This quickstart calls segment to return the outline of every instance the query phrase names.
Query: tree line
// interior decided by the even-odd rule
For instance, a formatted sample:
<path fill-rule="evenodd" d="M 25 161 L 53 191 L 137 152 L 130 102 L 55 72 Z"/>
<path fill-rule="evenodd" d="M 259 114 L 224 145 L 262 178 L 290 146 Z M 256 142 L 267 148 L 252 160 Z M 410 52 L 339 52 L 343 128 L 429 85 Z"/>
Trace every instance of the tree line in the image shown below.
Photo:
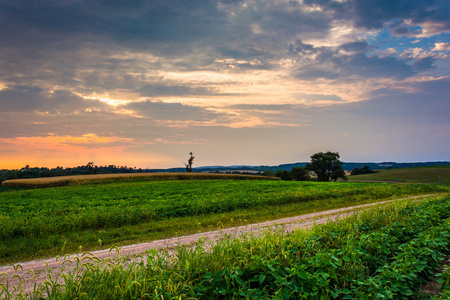
<path fill-rule="evenodd" d="M 11 179 L 21 179 L 30 178 L 49 177 L 74 175 L 97 174 L 129 173 L 140 172 L 144 171 L 140 168 L 138 169 L 126 166 L 118 166 L 114 165 L 102 166 L 96 166 L 93 162 L 89 162 L 89 163 L 83 166 L 72 167 L 68 168 L 58 167 L 54 168 L 40 167 L 31 167 L 28 165 L 18 170 L 0 170 L 0 182 Z"/>
<path fill-rule="evenodd" d="M 333 152 L 329 151 L 327 152 L 320 152 L 316 153 L 311 156 L 311 162 L 304 167 L 292 167 L 291 171 L 283 170 L 277 170 L 275 173 L 270 170 L 263 171 L 263 175 L 268 176 L 273 176 L 278 177 L 284 180 L 289 180 L 304 181 L 311 180 L 311 173 L 316 175 L 318 181 L 328 181 L 332 180 L 335 181 L 339 179 L 347 180 L 342 160 L 341 162 L 339 152 Z"/>

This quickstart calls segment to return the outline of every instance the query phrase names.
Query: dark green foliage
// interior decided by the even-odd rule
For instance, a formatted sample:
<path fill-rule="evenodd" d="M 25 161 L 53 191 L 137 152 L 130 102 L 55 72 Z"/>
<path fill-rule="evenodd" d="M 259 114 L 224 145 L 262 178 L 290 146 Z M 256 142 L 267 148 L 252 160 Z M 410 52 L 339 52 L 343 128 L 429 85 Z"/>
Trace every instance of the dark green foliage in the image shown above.
<path fill-rule="evenodd" d="M 351 175 L 355 175 L 368 174 L 376 173 L 375 171 L 371 170 L 369 166 L 367 165 L 365 165 L 361 168 L 355 168 L 351 171 Z"/>
<path fill-rule="evenodd" d="M 275 175 L 275 173 L 271 170 L 266 170 L 262 172 L 262 175 L 268 177 L 274 177 Z"/>
<path fill-rule="evenodd" d="M 274 173 L 274 177 L 276 177 L 281 178 L 281 177 L 283 173 L 283 171 L 286 171 L 284 170 L 276 170 L 275 175 Z"/>
<path fill-rule="evenodd" d="M 68 247 L 73 244 L 87 246 L 86 243 L 97 240 L 104 231 L 122 232 L 121 241 L 137 238 L 127 236 L 126 230 L 127 226 L 147 226 L 151 222 L 169 221 L 173 218 L 188 218 L 198 216 L 209 216 L 236 211 L 251 211 L 256 208 L 274 210 L 279 207 L 297 204 L 305 208 L 323 209 L 323 206 L 334 207 L 359 204 L 399 195 L 406 195 L 445 191 L 445 187 L 428 185 L 353 183 L 293 182 L 274 180 L 255 181 L 241 180 L 212 180 L 194 181 L 183 180 L 179 181 L 161 181 L 133 182 L 87 185 L 42 189 L 14 191 L 0 194 L 0 265 L 30 254 L 61 249 L 66 237 L 70 236 Z M 105 237 L 104 246 L 108 243 Z"/>
<path fill-rule="evenodd" d="M 305 181 L 310 180 L 310 177 L 309 170 L 305 168 L 301 167 L 293 167 L 290 172 L 290 178 L 291 176 L 292 180 L 301 181 Z"/>
<path fill-rule="evenodd" d="M 195 248 L 179 247 L 171 258 L 167 253 L 158 255 L 155 251 L 149 253 L 146 263 L 128 263 L 124 267 L 120 261 L 116 264 L 108 262 L 103 266 L 96 263 L 88 264 L 87 271 L 81 274 L 71 274 L 65 288 L 56 288 L 50 291 L 50 299 L 156 299 L 314 299 L 410 299 L 420 285 L 432 278 L 433 272 L 450 250 L 450 199 L 446 197 L 437 200 L 400 206 L 396 208 L 389 207 L 360 216 L 355 216 L 340 223 L 330 223 L 317 227 L 308 233 L 295 232 L 290 234 L 268 233 L 261 237 L 246 236 L 234 241 L 229 237 L 223 239 L 213 246 L 199 244 Z M 442 275 L 442 283 L 446 284 L 448 275 Z"/>
<path fill-rule="evenodd" d="M 117 166 L 113 165 L 105 166 L 94 166 L 92 162 L 90 162 L 85 166 L 80 166 L 72 168 L 67 168 L 57 167 L 52 169 L 46 168 L 30 168 L 28 165 L 23 168 L 19 170 L 0 170 L 0 183 L 6 180 L 13 179 L 21 179 L 32 178 L 49 177 L 64 176 L 73 175 L 96 174 L 106 174 L 129 173 L 133 173 L 135 172 L 134 168 L 129 167 L 125 166 Z"/>
<path fill-rule="evenodd" d="M 278 177 L 285 181 L 290 181 L 294 178 L 291 177 L 291 173 L 286 170 L 277 170 L 274 175 L 276 177 Z"/>
<path fill-rule="evenodd" d="M 281 177 L 279 177 L 283 180 L 288 181 L 292 180 L 292 179 L 289 172 L 285 170 L 281 173 Z"/>
<path fill-rule="evenodd" d="M 325 153 L 321 152 L 311 155 L 311 164 L 307 164 L 306 167 L 307 169 L 316 173 L 318 181 L 330 181 L 330 179 L 335 181 L 340 178 L 346 180 L 345 172 L 342 167 L 343 163 L 339 160 L 340 156 L 338 152 L 331 152 L 329 151 Z"/>

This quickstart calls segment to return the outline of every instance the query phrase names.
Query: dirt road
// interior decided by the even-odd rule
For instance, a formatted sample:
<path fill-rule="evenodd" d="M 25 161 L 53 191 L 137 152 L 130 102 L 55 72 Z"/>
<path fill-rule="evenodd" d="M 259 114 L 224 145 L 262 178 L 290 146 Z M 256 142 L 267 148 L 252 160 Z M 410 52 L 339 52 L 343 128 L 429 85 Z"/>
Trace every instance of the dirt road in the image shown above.
<path fill-rule="evenodd" d="M 186 236 L 161 240 L 133 245 L 125 246 L 116 251 L 111 251 L 108 249 L 90 252 L 94 256 L 100 259 L 113 258 L 119 256 L 135 256 L 140 254 L 144 254 L 151 249 L 164 249 L 176 247 L 178 245 L 194 245 L 198 242 L 200 238 L 213 242 L 223 237 L 227 234 L 233 237 L 250 232 L 257 233 L 276 226 L 281 226 L 287 233 L 297 228 L 309 228 L 314 224 L 319 224 L 345 217 L 359 211 L 364 208 L 407 198 L 399 199 L 386 201 L 325 211 L 260 223 L 207 232 Z M 18 288 L 28 292 L 32 291 L 35 284 L 41 283 L 48 278 L 48 272 L 53 276 L 68 272 L 76 267 L 76 257 L 81 258 L 81 255 L 70 255 L 66 259 L 56 258 L 24 262 L 13 266 L 8 266 L 0 267 L 0 284 L 6 285 L 7 280 L 9 283 L 9 288 L 13 290 Z M 432 195 L 426 195 L 410 197 L 408 199 L 416 199 L 429 197 L 438 195 L 434 194 Z M 72 262 L 67 264 L 67 259 Z"/>

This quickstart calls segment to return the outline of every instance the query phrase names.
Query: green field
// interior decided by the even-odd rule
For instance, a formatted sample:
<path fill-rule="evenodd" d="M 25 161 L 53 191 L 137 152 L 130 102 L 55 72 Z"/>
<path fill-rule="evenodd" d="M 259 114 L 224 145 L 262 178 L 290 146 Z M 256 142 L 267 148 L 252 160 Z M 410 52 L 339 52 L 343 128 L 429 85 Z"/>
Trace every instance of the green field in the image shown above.
<path fill-rule="evenodd" d="M 107 247 L 147 241 L 251 223 L 340 207 L 373 202 L 379 199 L 397 198 L 409 195 L 448 192 L 448 187 L 434 185 L 339 182 L 335 183 L 321 182 L 295 182 L 260 180 L 181 180 L 176 181 L 148 181 L 68 186 L 63 187 L 5 192 L 0 195 L 0 265 L 32 258 L 45 257 L 76 252 L 81 245 L 85 251 Z"/>
<path fill-rule="evenodd" d="M 407 168 L 397 169 L 393 169 L 379 170 L 379 173 L 348 176 L 348 179 L 352 181 L 360 180 L 381 181 L 401 182 L 418 183 L 439 183 L 439 180 L 443 184 L 450 185 L 450 165 L 438 165 L 440 166 L 424 167 Z"/>
<path fill-rule="evenodd" d="M 50 275 L 48 280 L 37 286 L 29 299 L 41 299 L 44 291 L 50 299 L 238 299 L 414 299 L 448 299 L 449 271 L 444 271 L 442 275 L 437 274 L 443 284 L 440 289 L 442 294 L 433 298 L 422 291 L 420 286 L 435 278 L 434 274 L 444 257 L 450 253 L 450 198 L 446 196 L 423 201 L 402 201 L 371 209 L 338 222 L 327 223 L 305 231 L 299 230 L 286 234 L 268 231 L 262 236 L 246 235 L 236 239 L 226 238 L 218 241 L 216 245 L 198 245 L 194 248 L 178 247 L 173 255 L 151 251 L 145 261 L 130 262 L 125 258 L 115 261 L 107 260 L 103 261 L 87 256 L 85 261 L 78 260 L 78 268 L 60 277 L 64 285 L 57 284 L 58 277 Z M 16 299 L 9 290 L 5 288 L 4 299 Z M 0 287 L 8 283 L 0 278 Z"/>
<path fill-rule="evenodd" d="M 215 179 L 230 180 L 279 180 L 279 178 L 254 175 L 225 174 L 211 173 L 178 173 L 169 172 L 165 173 L 125 173 L 103 174 L 76 175 L 49 177 L 4 180 L 1 184 L 2 189 L 9 188 L 39 188 L 54 187 L 72 185 L 99 184 L 125 182 L 173 180 L 211 180 Z"/>

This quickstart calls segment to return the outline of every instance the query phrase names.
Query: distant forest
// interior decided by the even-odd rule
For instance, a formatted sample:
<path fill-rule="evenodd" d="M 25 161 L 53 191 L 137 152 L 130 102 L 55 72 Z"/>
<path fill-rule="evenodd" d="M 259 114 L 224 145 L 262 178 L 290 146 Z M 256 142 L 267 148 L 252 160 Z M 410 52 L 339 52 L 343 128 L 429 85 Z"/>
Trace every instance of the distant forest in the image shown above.
<path fill-rule="evenodd" d="M 152 169 L 144 169 L 132 167 L 111 165 L 105 166 L 95 166 L 93 162 L 89 162 L 87 165 L 70 168 L 57 167 L 52 169 L 44 167 L 29 167 L 28 165 L 21 169 L 11 170 L 0 170 L 0 182 L 11 179 L 35 178 L 42 177 L 49 177 L 73 175 L 98 174 L 130 173 L 153 172 L 185 172 L 186 168 Z M 278 170 L 285 170 L 289 171 L 294 167 L 304 167 L 309 162 L 297 162 L 299 163 L 283 164 L 276 166 L 224 166 L 202 167 L 193 168 L 192 172 L 212 172 L 249 173 L 263 172 L 269 170 L 275 172 Z M 386 162 L 377 163 L 363 162 L 362 163 L 348 162 L 343 164 L 344 171 L 350 171 L 356 168 L 362 168 L 367 165 L 373 170 L 379 169 L 402 168 L 429 166 L 450 164 L 450 161 L 440 161 L 436 162 L 412 162 L 408 163 Z"/>
<path fill-rule="evenodd" d="M 28 165 L 21 169 L 17 170 L 0 170 L 0 182 L 11 179 L 39 178 L 40 177 L 51 177 L 73 175 L 100 174 L 128 173 L 135 173 L 145 172 L 141 169 L 138 169 L 125 166 L 117 166 L 113 165 L 105 166 L 96 166 L 91 162 L 85 166 L 81 166 L 70 168 L 66 168 L 58 167 L 51 169 L 44 167 L 40 168 L 36 167 L 31 168 Z"/>

